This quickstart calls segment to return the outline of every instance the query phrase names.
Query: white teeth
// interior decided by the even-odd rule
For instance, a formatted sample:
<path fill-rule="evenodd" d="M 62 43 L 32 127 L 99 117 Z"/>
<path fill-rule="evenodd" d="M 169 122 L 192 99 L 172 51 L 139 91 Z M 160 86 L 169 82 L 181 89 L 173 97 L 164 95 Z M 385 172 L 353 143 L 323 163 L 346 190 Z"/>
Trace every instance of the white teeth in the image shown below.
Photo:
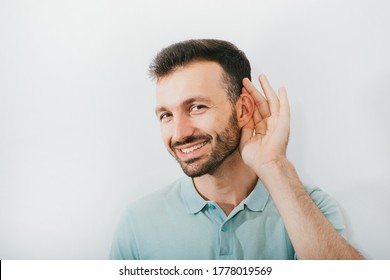
<path fill-rule="evenodd" d="M 197 145 L 191 146 L 193 147 L 181 149 L 182 152 L 187 154 L 193 151 L 202 147 L 207 143 L 205 142 L 202 143 Z"/>

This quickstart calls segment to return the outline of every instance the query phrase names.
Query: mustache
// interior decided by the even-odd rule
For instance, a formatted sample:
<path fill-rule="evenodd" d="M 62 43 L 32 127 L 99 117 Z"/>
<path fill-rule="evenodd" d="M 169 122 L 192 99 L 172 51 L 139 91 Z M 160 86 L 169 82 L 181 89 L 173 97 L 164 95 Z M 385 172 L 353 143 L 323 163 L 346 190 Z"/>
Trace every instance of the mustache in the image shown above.
<path fill-rule="evenodd" d="M 192 143 L 198 141 L 202 140 L 207 141 L 209 141 L 213 138 L 209 135 L 191 135 L 193 136 L 188 136 L 188 137 L 181 141 L 176 141 L 172 143 L 171 144 L 171 148 L 174 149 L 179 146 L 180 146 Z"/>

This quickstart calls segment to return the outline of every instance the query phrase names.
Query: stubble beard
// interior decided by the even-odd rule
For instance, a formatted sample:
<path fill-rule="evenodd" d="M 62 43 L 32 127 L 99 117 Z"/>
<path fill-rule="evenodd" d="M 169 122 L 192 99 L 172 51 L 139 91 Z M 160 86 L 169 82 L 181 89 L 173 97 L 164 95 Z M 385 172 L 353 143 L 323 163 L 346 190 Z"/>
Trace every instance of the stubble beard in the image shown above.
<path fill-rule="evenodd" d="M 201 158 L 194 158 L 189 160 L 183 161 L 177 156 L 175 148 L 178 144 L 171 145 L 172 152 L 171 153 L 178 162 L 186 175 L 193 178 L 202 176 L 206 174 L 213 174 L 230 155 L 237 151 L 241 137 L 241 132 L 238 126 L 235 112 L 233 112 L 226 127 L 221 132 L 217 134 L 214 140 L 215 142 L 215 146 L 208 155 L 205 155 Z M 207 144 L 212 143 L 213 138 L 207 134 L 201 134 L 203 135 L 191 136 L 184 141 L 179 144 L 187 144 L 196 141 L 203 140 L 209 141 Z"/>

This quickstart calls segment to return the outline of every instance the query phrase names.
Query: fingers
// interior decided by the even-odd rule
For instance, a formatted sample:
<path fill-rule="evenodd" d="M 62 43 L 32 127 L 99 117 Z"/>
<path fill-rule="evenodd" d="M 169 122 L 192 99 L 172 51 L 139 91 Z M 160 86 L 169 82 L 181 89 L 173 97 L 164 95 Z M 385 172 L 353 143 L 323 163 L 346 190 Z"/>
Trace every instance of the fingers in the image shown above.
<path fill-rule="evenodd" d="M 259 122 L 263 119 L 258 109 L 257 105 L 256 105 L 253 112 L 253 116 L 254 122 L 255 124 Z M 250 95 L 250 93 L 244 88 L 242 88 L 242 94 L 246 94 L 245 93 Z"/>
<path fill-rule="evenodd" d="M 259 121 L 262 119 L 269 117 L 271 114 L 267 100 L 265 99 L 261 93 L 257 90 L 253 84 L 248 78 L 244 78 L 243 81 L 243 91 L 247 92 L 251 95 L 255 102 L 258 111 L 261 117 Z"/>
<path fill-rule="evenodd" d="M 277 96 L 271 86 L 268 80 L 264 74 L 261 74 L 259 77 L 260 84 L 267 99 L 269 108 L 270 108 L 270 113 L 273 114 L 279 114 L 280 110 L 279 111 L 280 106 L 278 97 Z"/>
<path fill-rule="evenodd" d="M 252 95 L 255 101 L 257 109 L 260 114 L 262 119 L 266 118 L 274 114 L 280 114 L 283 112 L 284 115 L 289 116 L 290 112 L 286 89 L 283 87 L 279 89 L 279 98 L 275 92 L 272 88 L 268 80 L 264 74 L 261 74 L 259 77 L 260 84 L 264 93 L 266 98 L 258 91 L 250 80 L 246 78 L 243 79 L 243 93 L 245 89 L 245 91 Z"/>
<path fill-rule="evenodd" d="M 290 117 L 290 109 L 287 95 L 287 91 L 286 91 L 285 87 L 281 87 L 279 90 L 280 106 L 280 114 L 281 116 Z"/>
<path fill-rule="evenodd" d="M 253 118 L 242 128 L 241 135 L 241 142 L 244 143 L 250 139 L 252 138 L 254 130 L 254 122 Z"/>

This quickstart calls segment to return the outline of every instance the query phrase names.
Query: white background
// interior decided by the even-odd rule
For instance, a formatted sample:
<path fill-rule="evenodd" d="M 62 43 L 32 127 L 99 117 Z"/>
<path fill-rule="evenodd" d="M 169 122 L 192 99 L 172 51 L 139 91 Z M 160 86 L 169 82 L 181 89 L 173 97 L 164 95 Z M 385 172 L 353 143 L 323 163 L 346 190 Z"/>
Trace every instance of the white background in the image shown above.
<path fill-rule="evenodd" d="M 252 64 L 254 78 L 262 71 L 267 74 L 274 87 L 286 85 L 292 109 L 292 131 L 288 154 L 304 183 L 318 185 L 339 202 L 346 220 L 349 240 L 369 259 L 390 259 L 390 210 L 389 199 L 390 135 L 389 131 L 390 81 L 389 1 L 268 1 L 264 0 L 214 1 L 76 0 L 52 1 L 0 0 L 0 259 L 107 259 L 115 226 L 121 213 L 130 202 L 167 184 L 183 174 L 163 146 L 154 112 L 154 85 L 147 73 L 149 63 L 158 50 L 174 42 L 192 38 L 216 38 L 229 40 L 245 51 Z"/>

